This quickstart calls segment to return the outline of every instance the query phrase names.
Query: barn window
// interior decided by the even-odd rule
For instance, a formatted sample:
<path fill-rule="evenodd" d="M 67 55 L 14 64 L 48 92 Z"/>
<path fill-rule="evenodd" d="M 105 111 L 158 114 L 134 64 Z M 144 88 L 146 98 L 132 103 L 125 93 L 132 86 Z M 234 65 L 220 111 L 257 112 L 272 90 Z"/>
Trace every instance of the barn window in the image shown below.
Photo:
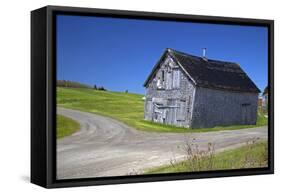
<path fill-rule="evenodd" d="M 180 73 L 179 69 L 175 69 L 173 72 L 173 88 L 179 88 L 180 82 Z"/>
<path fill-rule="evenodd" d="M 170 72 L 168 72 L 166 78 L 166 89 L 172 89 L 172 73 Z"/>
<path fill-rule="evenodd" d="M 244 107 L 246 106 L 250 106 L 252 104 L 248 103 L 244 103 L 240 105 Z"/>
<path fill-rule="evenodd" d="M 156 86 L 157 84 L 157 89 L 164 89 L 165 87 L 165 71 L 163 70 L 159 72 L 158 77 L 157 83 Z"/>
<path fill-rule="evenodd" d="M 161 89 L 162 87 L 161 79 L 162 78 L 158 77 L 156 85 L 157 87 L 157 89 Z"/>

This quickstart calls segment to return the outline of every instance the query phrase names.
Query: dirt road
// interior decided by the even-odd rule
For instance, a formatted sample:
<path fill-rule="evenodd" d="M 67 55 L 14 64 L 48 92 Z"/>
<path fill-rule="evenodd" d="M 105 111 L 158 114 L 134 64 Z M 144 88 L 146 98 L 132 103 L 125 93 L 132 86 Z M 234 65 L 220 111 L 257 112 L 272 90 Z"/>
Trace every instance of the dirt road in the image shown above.
<path fill-rule="evenodd" d="M 200 149 L 206 149 L 208 142 L 214 143 L 216 151 L 227 149 L 240 145 L 254 138 L 267 138 L 267 127 L 262 127 L 246 129 L 198 133 L 158 133 L 144 132 L 133 129 L 120 122 L 110 118 L 89 113 L 62 108 L 58 108 L 58 113 L 73 119 L 80 123 L 82 129 L 74 134 L 57 141 L 57 179 L 63 179 L 80 178 L 129 175 L 130 174 L 141 173 L 143 169 L 154 167 L 165 164 L 167 164 L 173 159 L 181 160 L 185 155 L 184 147 L 186 143 L 194 138 L 195 143 L 198 144 Z"/>

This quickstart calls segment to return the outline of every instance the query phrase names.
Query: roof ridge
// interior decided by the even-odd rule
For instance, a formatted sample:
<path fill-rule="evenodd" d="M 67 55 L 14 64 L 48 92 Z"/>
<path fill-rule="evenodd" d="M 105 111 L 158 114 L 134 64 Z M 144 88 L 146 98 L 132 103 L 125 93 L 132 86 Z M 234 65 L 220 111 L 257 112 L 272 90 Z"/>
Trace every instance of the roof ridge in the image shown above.
<path fill-rule="evenodd" d="M 238 63 L 230 61 L 226 61 L 214 59 L 206 58 L 208 59 L 207 61 L 203 59 L 204 58 L 196 55 L 194 55 L 180 51 L 170 48 L 167 48 L 167 51 L 170 52 L 182 55 L 188 57 L 193 57 L 198 59 L 203 60 L 207 62 L 209 61 L 214 62 L 227 63 L 229 65 L 236 65 L 240 67 L 240 65 Z"/>
<path fill-rule="evenodd" d="M 185 56 L 189 56 L 199 58 L 203 58 L 195 55 L 191 55 L 191 54 L 176 50 L 171 48 L 167 48 L 168 52 L 172 52 L 180 54 Z"/>
<path fill-rule="evenodd" d="M 261 91 L 259 89 L 242 68 L 238 63 L 223 61 L 215 60 L 211 59 L 205 60 L 201 57 L 196 56 L 169 48 L 166 48 L 165 52 L 163 53 L 161 57 L 155 65 L 152 70 L 145 82 L 143 86 L 147 86 L 148 81 L 149 82 L 159 66 L 164 61 L 166 57 L 171 57 L 181 68 L 185 73 L 192 81 L 196 85 L 199 87 L 203 87 L 215 89 L 220 90 L 225 90 L 241 92 L 259 93 Z"/>

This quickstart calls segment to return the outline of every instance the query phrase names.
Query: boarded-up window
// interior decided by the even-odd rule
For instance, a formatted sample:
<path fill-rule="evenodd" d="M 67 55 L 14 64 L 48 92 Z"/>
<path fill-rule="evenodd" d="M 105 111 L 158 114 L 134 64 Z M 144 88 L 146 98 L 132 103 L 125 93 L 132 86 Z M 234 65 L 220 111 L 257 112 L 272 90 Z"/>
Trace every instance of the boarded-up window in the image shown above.
<path fill-rule="evenodd" d="M 167 74 L 166 87 L 166 89 L 172 89 L 172 74 L 173 73 L 169 72 Z"/>
<path fill-rule="evenodd" d="M 163 69 L 161 73 L 161 77 L 163 84 L 165 81 L 165 71 Z"/>
<path fill-rule="evenodd" d="M 180 73 L 179 69 L 175 69 L 173 72 L 173 88 L 179 88 L 180 82 Z"/>
<path fill-rule="evenodd" d="M 177 120 L 185 120 L 185 117 L 186 113 L 185 115 L 186 105 L 186 101 L 182 100 L 181 99 L 178 103 L 179 109 L 178 107 Z"/>

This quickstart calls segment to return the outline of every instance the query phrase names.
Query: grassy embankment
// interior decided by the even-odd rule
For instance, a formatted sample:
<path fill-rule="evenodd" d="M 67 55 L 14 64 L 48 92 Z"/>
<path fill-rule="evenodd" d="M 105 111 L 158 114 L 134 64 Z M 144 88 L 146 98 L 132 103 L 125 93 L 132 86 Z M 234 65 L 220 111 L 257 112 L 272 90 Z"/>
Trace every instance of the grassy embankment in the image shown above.
<path fill-rule="evenodd" d="M 263 141 L 261 142 L 251 142 L 244 146 L 216 154 L 212 151 L 207 152 L 203 153 L 203 154 L 199 152 L 191 153 L 189 158 L 183 161 L 179 162 L 171 162 L 171 164 L 145 170 L 144 174 L 172 173 L 181 172 L 191 172 L 219 170 L 232 169 L 255 168 L 267 167 L 268 163 L 268 151 L 267 142 Z"/>
<path fill-rule="evenodd" d="M 258 114 L 258 120 L 257 125 L 246 125 L 234 126 L 220 127 L 197 129 L 189 129 L 167 125 L 160 124 L 147 121 L 143 120 L 144 105 L 144 101 L 142 99 L 143 95 L 129 93 L 119 92 L 100 91 L 91 89 L 81 88 L 57 88 L 57 105 L 62 107 L 84 111 L 98 114 L 110 117 L 118 120 L 130 126 L 140 130 L 158 132 L 205 132 L 209 131 L 230 130 L 260 126 L 267 124 L 267 120 L 263 114 Z"/>
<path fill-rule="evenodd" d="M 69 118 L 59 115 L 57 115 L 57 139 L 59 139 L 72 134 L 78 130 L 79 130 L 80 126 L 77 122 Z"/>

